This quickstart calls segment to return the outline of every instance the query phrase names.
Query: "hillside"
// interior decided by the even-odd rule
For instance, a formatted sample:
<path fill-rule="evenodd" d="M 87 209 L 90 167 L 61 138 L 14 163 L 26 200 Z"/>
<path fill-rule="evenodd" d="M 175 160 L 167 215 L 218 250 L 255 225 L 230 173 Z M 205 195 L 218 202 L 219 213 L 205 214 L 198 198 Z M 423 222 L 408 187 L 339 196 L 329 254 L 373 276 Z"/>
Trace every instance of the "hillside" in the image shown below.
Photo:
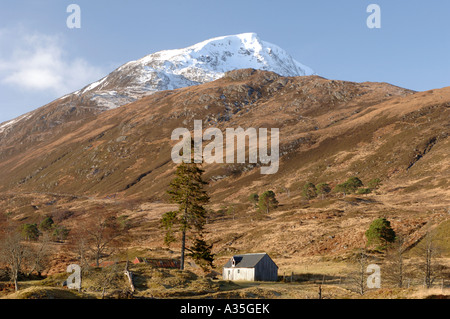
<path fill-rule="evenodd" d="M 356 249 L 364 245 L 364 233 L 371 221 L 379 217 L 388 217 L 396 231 L 406 237 L 408 247 L 413 248 L 429 229 L 436 229 L 445 243 L 448 239 L 448 225 L 450 201 L 449 191 L 450 143 L 449 138 L 450 88 L 421 92 L 415 92 L 384 83 L 356 83 L 326 79 L 318 76 L 284 77 L 271 72 L 251 69 L 229 71 L 219 80 L 189 87 L 158 92 L 118 108 L 102 112 L 84 113 L 78 109 L 71 114 L 64 102 L 56 101 L 35 111 L 31 118 L 16 125 L 0 138 L 0 202 L 3 210 L 12 219 L 21 223 L 37 223 L 50 214 L 70 228 L 99 208 L 128 216 L 134 225 L 130 249 L 159 249 L 163 246 L 159 218 L 172 207 L 167 201 L 166 189 L 176 167 L 169 154 L 175 142 L 170 140 L 172 130 L 181 126 L 193 130 L 193 121 L 201 119 L 205 128 L 279 128 L 280 132 L 280 169 L 275 175 L 261 175 L 258 164 L 204 164 L 211 204 L 206 231 L 206 239 L 213 243 L 219 268 L 233 253 L 267 251 L 280 267 L 280 273 L 287 272 L 344 275 L 349 271 L 339 263 L 348 261 Z M 365 183 L 374 178 L 381 178 L 382 186 L 372 194 L 343 196 L 334 192 L 323 199 L 306 200 L 301 197 L 302 186 L 307 182 L 327 182 L 333 187 L 356 175 Z M 261 215 L 254 210 L 248 199 L 251 193 L 261 193 L 269 189 L 274 190 L 280 203 L 279 208 L 268 215 Z M 53 246 L 60 255 L 53 263 L 50 272 L 63 271 L 69 259 L 61 244 Z M 61 116 L 72 120 L 53 126 Z"/>
<path fill-rule="evenodd" d="M 446 89 L 417 93 L 382 83 L 357 83 L 329 80 L 318 77 L 282 77 L 265 71 L 243 70 L 228 73 L 224 78 L 210 83 L 178 90 L 160 92 L 118 109 L 66 123 L 55 128 L 39 126 L 39 122 L 17 127 L 2 139 L 1 156 L 2 191 L 18 191 L 49 192 L 79 195 L 100 195 L 117 194 L 142 198 L 153 197 L 160 200 L 174 167 L 170 157 L 170 151 L 175 142 L 170 141 L 171 131 L 179 126 L 193 130 L 193 119 L 203 119 L 203 128 L 217 127 L 224 132 L 227 127 L 279 128 L 281 161 L 279 172 L 272 176 L 263 176 L 251 165 L 241 164 L 205 165 L 207 176 L 213 181 L 210 186 L 216 200 L 234 199 L 242 188 L 248 192 L 265 184 L 273 188 L 286 187 L 309 180 L 318 182 L 326 181 L 334 185 L 354 175 L 367 179 L 378 177 L 387 182 L 396 181 L 400 187 L 410 187 L 424 179 L 428 180 L 427 188 L 446 189 L 448 178 L 448 132 L 447 119 L 450 91 Z M 56 104 L 39 109 L 41 118 L 57 117 L 62 107 Z M 232 181 L 235 190 L 223 194 Z M 22 135 L 27 137 L 19 140 L 7 137 Z"/>

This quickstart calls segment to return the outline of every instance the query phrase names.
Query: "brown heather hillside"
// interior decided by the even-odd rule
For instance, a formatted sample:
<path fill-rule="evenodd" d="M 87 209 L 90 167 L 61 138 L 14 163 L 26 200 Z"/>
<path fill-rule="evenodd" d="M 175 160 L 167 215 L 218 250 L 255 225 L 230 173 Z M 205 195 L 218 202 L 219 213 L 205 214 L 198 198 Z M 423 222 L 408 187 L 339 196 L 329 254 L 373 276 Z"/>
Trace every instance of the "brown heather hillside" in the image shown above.
<path fill-rule="evenodd" d="M 38 110 L 35 121 L 30 119 L 13 128 L 2 140 L 2 185 L 4 190 L 20 189 L 30 191 L 55 192 L 75 194 L 105 194 L 121 192 L 125 195 L 161 192 L 160 184 L 168 181 L 156 178 L 160 174 L 167 177 L 173 167 L 169 154 L 171 147 L 170 136 L 173 129 L 179 127 L 193 128 L 193 119 L 204 119 L 204 127 L 216 126 L 222 129 L 228 127 L 276 127 L 281 129 L 281 152 L 286 155 L 306 149 L 316 148 L 322 140 L 327 140 L 325 134 L 342 135 L 338 130 L 354 117 L 361 118 L 361 112 L 366 113 L 368 107 L 398 95 L 407 95 L 411 92 L 384 84 L 359 84 L 326 80 L 318 77 L 282 78 L 272 73 L 248 70 L 231 73 L 223 79 L 204 85 L 172 91 L 164 91 L 123 107 L 104 113 L 96 117 L 85 114 L 76 114 L 73 119 L 66 116 L 65 104 L 57 101 Z M 213 167 L 207 170 L 209 174 L 223 175 L 223 167 Z M 280 172 L 289 173 L 283 166 Z M 20 140 L 17 136 L 26 136 Z"/>
<path fill-rule="evenodd" d="M 412 247 L 420 240 L 428 229 L 440 229 L 441 238 L 448 243 L 448 231 L 441 231 L 450 216 L 450 123 L 450 88 L 421 92 L 414 92 L 384 83 L 356 83 L 324 79 L 318 76 L 287 78 L 268 72 L 247 69 L 230 72 L 222 79 L 202 85 L 154 94 L 122 107 L 101 113 L 75 105 L 70 108 L 63 98 L 40 109 L 29 119 L 18 124 L 0 137 L 0 203 L 4 212 L 9 212 L 13 219 L 23 222 L 38 222 L 44 215 L 68 216 L 60 221 L 70 227 L 95 207 L 128 215 L 135 222 L 133 246 L 153 248 L 162 247 L 162 233 L 159 227 L 160 215 L 170 209 L 165 191 L 175 169 L 170 157 L 172 129 L 179 127 L 193 128 L 193 120 L 203 119 L 203 127 L 234 128 L 280 128 L 280 169 L 276 175 L 261 175 L 259 167 L 245 164 L 234 165 L 220 164 L 204 165 L 212 211 L 206 228 L 208 240 L 213 242 L 219 265 L 234 252 L 268 251 L 281 267 L 280 271 L 304 270 L 303 266 L 314 256 L 346 259 L 352 250 L 365 245 L 364 233 L 372 220 L 379 217 L 388 217 L 397 232 L 407 237 L 408 245 Z M 372 194 L 345 196 L 333 194 L 324 199 L 304 200 L 300 191 L 306 182 L 328 182 L 332 187 L 356 175 L 365 183 L 374 178 L 382 179 L 382 187 Z M 252 209 L 247 196 L 261 192 L 274 189 L 281 206 L 267 216 L 262 216 Z"/>

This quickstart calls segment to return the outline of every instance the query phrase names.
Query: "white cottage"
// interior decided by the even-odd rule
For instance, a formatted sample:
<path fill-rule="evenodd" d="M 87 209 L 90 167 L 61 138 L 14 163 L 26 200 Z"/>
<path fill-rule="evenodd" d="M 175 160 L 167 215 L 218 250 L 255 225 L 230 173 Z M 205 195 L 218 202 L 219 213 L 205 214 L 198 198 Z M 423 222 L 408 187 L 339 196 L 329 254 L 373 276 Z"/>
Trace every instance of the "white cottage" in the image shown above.
<path fill-rule="evenodd" d="M 250 281 L 277 281 L 278 277 L 278 267 L 269 256 L 267 253 L 258 253 L 254 254 L 234 255 L 225 265 L 223 269 L 223 280 L 233 280 L 237 281 L 241 280 Z"/>

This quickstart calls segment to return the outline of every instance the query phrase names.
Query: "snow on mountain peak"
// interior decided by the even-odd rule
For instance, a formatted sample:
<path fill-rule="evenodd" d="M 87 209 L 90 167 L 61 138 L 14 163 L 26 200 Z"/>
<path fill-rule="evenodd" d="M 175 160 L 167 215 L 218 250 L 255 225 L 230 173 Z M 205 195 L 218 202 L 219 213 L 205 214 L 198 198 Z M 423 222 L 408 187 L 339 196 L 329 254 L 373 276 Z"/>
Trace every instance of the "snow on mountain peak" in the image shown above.
<path fill-rule="evenodd" d="M 221 78 L 226 72 L 238 69 L 249 68 L 271 71 L 283 76 L 302 76 L 315 74 L 313 70 L 293 59 L 286 51 L 275 45 L 261 40 L 256 33 L 243 33 L 235 35 L 223 36 L 206 40 L 183 49 L 164 50 L 146 56 L 136 61 L 131 61 L 120 67 L 104 78 L 73 94 L 86 94 L 100 107 L 113 108 L 131 102 L 141 97 L 158 91 L 175 89 L 204 83 Z"/>

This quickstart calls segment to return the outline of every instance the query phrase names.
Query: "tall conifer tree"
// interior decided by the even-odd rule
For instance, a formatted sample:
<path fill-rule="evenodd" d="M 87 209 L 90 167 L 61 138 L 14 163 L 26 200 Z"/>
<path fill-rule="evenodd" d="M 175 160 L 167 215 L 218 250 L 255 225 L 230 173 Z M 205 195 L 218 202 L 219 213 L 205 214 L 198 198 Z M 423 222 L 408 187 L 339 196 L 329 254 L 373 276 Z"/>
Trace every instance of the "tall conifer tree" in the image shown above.
<path fill-rule="evenodd" d="M 171 197 L 172 202 L 178 204 L 178 209 L 164 214 L 161 220 L 162 224 L 166 231 L 165 242 L 167 244 L 176 241 L 175 233 L 181 232 L 181 260 L 180 269 L 184 270 L 184 265 L 186 245 L 187 233 L 193 230 L 201 234 L 206 220 L 206 209 L 202 206 L 209 202 L 209 197 L 203 186 L 207 184 L 202 177 L 204 171 L 200 168 L 200 164 L 193 163 L 182 163 L 178 165 L 175 173 L 175 177 L 169 185 L 168 193 Z"/>

